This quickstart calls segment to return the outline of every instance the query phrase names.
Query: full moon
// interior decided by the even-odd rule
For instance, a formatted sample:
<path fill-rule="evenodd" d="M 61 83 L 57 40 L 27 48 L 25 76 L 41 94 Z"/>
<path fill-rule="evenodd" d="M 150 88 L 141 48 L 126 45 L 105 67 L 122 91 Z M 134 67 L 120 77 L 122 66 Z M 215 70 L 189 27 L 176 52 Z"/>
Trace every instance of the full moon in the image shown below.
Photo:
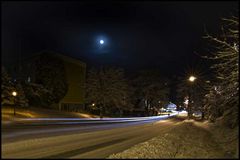
<path fill-rule="evenodd" d="M 100 44 L 104 44 L 104 40 L 100 40 Z"/>

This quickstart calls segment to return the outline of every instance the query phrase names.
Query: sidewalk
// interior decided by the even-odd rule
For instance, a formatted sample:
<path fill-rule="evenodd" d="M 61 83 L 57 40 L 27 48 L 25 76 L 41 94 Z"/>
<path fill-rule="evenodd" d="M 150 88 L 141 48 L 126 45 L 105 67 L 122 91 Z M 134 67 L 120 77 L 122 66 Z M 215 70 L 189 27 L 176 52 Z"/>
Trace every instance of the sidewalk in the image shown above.
<path fill-rule="evenodd" d="M 169 132 L 163 135 L 160 135 L 148 141 L 138 144 L 123 152 L 111 155 L 109 158 L 127 159 L 130 158 L 155 158 L 159 159 L 166 158 L 234 158 L 234 153 L 230 155 L 226 152 L 220 144 L 216 142 L 213 134 L 208 130 L 207 123 L 196 122 L 196 125 L 194 120 L 185 120 L 182 122 Z M 181 115 L 180 118 L 184 118 Z"/>

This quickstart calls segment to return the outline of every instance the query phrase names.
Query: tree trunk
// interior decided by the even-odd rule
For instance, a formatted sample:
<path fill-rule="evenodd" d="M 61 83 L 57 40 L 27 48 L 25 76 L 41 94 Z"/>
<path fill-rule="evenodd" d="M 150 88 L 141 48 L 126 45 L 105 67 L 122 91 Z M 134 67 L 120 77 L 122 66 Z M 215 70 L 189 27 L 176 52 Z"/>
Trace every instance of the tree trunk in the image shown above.
<path fill-rule="evenodd" d="M 122 111 L 119 107 L 119 117 L 122 117 Z"/>
<path fill-rule="evenodd" d="M 191 114 L 192 116 L 191 105 L 189 103 L 187 109 L 188 115 L 188 119 L 191 119 L 192 118 Z"/>
<path fill-rule="evenodd" d="M 58 103 L 59 109 L 60 112 L 61 110 L 61 102 Z"/>
<path fill-rule="evenodd" d="M 103 112 L 102 114 L 103 110 L 102 112 L 103 108 L 101 105 L 100 110 L 100 119 L 104 118 L 103 117 Z"/>
<path fill-rule="evenodd" d="M 205 116 L 204 111 L 202 111 L 201 119 L 204 120 Z"/>
<path fill-rule="evenodd" d="M 103 104 L 100 108 L 100 118 L 103 118 L 103 109 L 105 109 L 105 96 L 103 99 Z"/>

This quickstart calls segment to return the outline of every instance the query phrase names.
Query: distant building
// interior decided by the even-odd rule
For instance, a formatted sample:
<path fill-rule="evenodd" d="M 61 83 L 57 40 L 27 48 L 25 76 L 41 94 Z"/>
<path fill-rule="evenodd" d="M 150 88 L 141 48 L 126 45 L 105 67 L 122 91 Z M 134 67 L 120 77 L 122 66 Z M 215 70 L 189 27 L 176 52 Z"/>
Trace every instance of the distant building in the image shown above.
<path fill-rule="evenodd" d="M 169 105 L 168 103 L 166 109 L 169 110 L 171 110 L 172 111 L 177 109 L 177 106 L 173 103 L 170 102 Z"/>
<path fill-rule="evenodd" d="M 86 68 L 86 64 L 83 62 L 77 59 L 54 52 L 50 51 L 43 51 L 29 58 L 23 60 L 22 63 L 22 70 L 21 77 L 25 79 L 26 82 L 34 82 L 34 80 L 35 74 L 33 65 L 34 61 L 35 60 L 43 54 L 47 54 L 56 58 L 57 58 L 61 59 L 64 64 L 65 71 L 67 83 L 68 85 L 68 90 L 65 96 L 58 104 L 55 104 L 51 107 L 58 108 L 61 110 L 70 110 L 75 111 L 79 110 L 84 109 L 85 99 L 85 88 Z"/>

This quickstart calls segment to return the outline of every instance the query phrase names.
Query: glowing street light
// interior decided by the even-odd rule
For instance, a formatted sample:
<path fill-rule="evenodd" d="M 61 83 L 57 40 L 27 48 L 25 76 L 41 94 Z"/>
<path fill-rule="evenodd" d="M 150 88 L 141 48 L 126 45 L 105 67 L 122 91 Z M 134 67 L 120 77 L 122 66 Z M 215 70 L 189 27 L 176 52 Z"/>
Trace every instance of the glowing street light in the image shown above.
<path fill-rule="evenodd" d="M 190 82 L 194 82 L 196 79 L 196 77 L 192 76 L 190 76 L 189 79 Z"/>
<path fill-rule="evenodd" d="M 15 91 L 13 91 L 12 94 L 15 98 L 17 96 L 17 92 Z"/>
<path fill-rule="evenodd" d="M 16 104 L 15 97 L 17 96 L 17 92 L 15 91 L 13 91 L 12 94 L 14 98 L 14 117 L 16 114 Z"/>

